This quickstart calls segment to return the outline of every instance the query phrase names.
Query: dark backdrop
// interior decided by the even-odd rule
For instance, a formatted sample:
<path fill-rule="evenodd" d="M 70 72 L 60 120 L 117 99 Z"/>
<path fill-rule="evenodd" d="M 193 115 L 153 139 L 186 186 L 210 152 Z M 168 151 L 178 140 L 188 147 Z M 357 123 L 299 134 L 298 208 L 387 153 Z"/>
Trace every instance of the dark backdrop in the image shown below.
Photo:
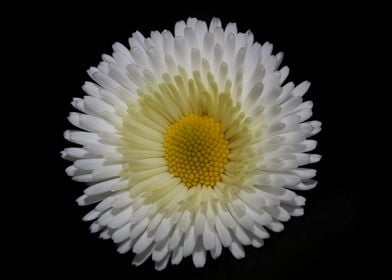
<path fill-rule="evenodd" d="M 166 277 L 198 279 L 234 279 L 255 277 L 259 279 L 277 279 L 327 276 L 337 278 L 380 274 L 388 260 L 381 254 L 388 245 L 387 238 L 391 234 L 385 189 L 388 182 L 377 182 L 376 178 L 384 178 L 388 175 L 376 169 L 382 164 L 371 155 L 383 155 L 383 145 L 388 143 L 379 122 L 387 117 L 382 115 L 377 106 L 385 101 L 387 92 L 381 88 L 388 80 L 382 67 L 387 64 L 391 37 L 387 27 L 386 6 L 372 1 L 366 4 L 359 4 L 355 1 L 336 4 L 312 1 L 308 3 L 295 1 L 289 5 L 279 1 L 260 1 L 259 5 L 242 2 L 219 4 L 203 4 L 193 0 L 174 5 L 165 2 L 158 5 L 145 1 L 131 1 L 120 4 L 110 1 L 105 4 L 54 4 L 42 5 L 37 12 L 30 12 L 29 23 L 39 23 L 29 35 L 29 44 L 38 46 L 33 63 L 37 67 L 36 94 L 33 99 L 39 107 L 35 114 L 40 119 L 40 127 L 29 127 L 41 145 L 36 156 L 40 160 L 34 168 L 40 170 L 31 179 L 37 188 L 35 192 L 34 219 L 26 219 L 33 234 L 29 239 L 36 249 L 29 251 L 28 258 L 38 275 L 103 276 L 133 278 Z M 66 120 L 72 98 L 83 96 L 81 86 L 88 77 L 84 70 L 99 63 L 101 54 L 111 52 L 111 45 L 117 41 L 127 45 L 127 39 L 136 29 L 147 35 L 152 30 L 173 29 L 175 22 L 193 16 L 208 21 L 214 16 L 220 17 L 223 23 L 237 22 L 240 31 L 253 30 L 257 42 L 269 41 L 274 44 L 274 50 L 285 52 L 284 64 L 289 66 L 291 71 L 288 79 L 298 83 L 304 80 L 311 80 L 312 86 L 306 97 L 314 102 L 314 118 L 323 122 L 323 132 L 316 137 L 320 142 L 317 151 L 323 155 L 322 161 L 317 164 L 319 185 L 314 190 L 304 193 L 307 200 L 305 215 L 285 223 L 285 230 L 269 238 L 261 249 L 246 246 L 246 258 L 235 260 L 226 249 L 218 260 L 208 259 L 204 269 L 195 269 L 189 257 L 178 266 L 170 266 L 162 272 L 155 272 L 151 259 L 140 267 L 131 266 L 132 254 L 119 255 L 112 241 L 103 241 L 88 231 L 89 224 L 80 220 L 89 209 L 78 207 L 74 201 L 82 192 L 84 185 L 70 180 L 63 171 L 68 164 L 60 158 L 60 151 L 71 144 L 62 139 L 63 131 L 72 127 Z"/>

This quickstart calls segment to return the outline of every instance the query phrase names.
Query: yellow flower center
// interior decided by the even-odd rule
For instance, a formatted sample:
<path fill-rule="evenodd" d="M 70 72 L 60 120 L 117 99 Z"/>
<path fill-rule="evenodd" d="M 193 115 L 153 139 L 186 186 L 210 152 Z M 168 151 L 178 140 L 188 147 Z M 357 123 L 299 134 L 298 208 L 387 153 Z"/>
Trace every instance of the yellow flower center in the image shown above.
<path fill-rule="evenodd" d="M 222 131 L 221 124 L 211 117 L 203 115 L 201 116 L 193 113 L 183 117 L 171 125 L 164 136 L 164 140 L 165 158 L 167 162 L 170 173 L 180 178 L 187 187 L 195 186 L 199 184 L 207 186 L 214 186 L 221 180 L 221 176 L 224 171 L 224 167 L 228 160 L 229 149 L 228 147 L 229 143 Z"/>

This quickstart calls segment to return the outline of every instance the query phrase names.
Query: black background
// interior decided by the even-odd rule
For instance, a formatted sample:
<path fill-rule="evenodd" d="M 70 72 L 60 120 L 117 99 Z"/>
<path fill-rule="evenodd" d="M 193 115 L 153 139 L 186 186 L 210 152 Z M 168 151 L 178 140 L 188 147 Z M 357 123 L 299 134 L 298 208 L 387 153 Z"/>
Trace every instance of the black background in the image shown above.
<path fill-rule="evenodd" d="M 361 5 L 356 2 L 298 2 L 287 4 L 283 2 L 266 2 L 259 5 L 244 2 L 217 4 L 203 4 L 196 1 L 174 5 L 167 3 L 156 4 L 148 2 L 119 4 L 111 1 L 104 4 L 59 4 L 39 7 L 37 12 L 31 12 L 26 25 L 35 22 L 29 43 L 33 45 L 36 59 L 32 61 L 37 68 L 36 93 L 31 99 L 41 126 L 28 126 L 38 140 L 34 156 L 40 162 L 33 168 L 39 169 L 30 180 L 37 189 L 34 193 L 34 220 L 26 219 L 30 229 L 29 241 L 35 248 L 29 251 L 28 260 L 39 275 L 103 276 L 134 278 L 165 277 L 200 279 L 234 279 L 255 277 L 261 279 L 275 279 L 311 277 L 347 277 L 380 275 L 386 268 L 388 257 L 382 254 L 388 245 L 387 237 L 391 235 L 390 220 L 386 211 L 388 204 L 384 191 L 389 182 L 376 182 L 389 176 L 379 169 L 381 163 L 372 156 L 384 154 L 381 145 L 388 144 L 379 121 L 386 119 L 379 107 L 386 99 L 388 92 L 382 89 L 388 81 L 384 66 L 388 65 L 391 38 L 387 22 L 387 5 L 373 1 Z M 111 54 L 111 45 L 117 41 L 127 45 L 127 39 L 137 29 L 147 36 L 150 30 L 173 30 L 175 21 L 184 20 L 190 15 L 209 22 L 213 16 L 220 17 L 224 24 L 236 21 L 240 31 L 252 30 L 258 42 L 268 41 L 274 44 L 274 52 L 283 51 L 285 56 L 283 65 L 288 65 L 291 71 L 288 80 L 298 83 L 304 80 L 311 80 L 312 86 L 306 97 L 314 102 L 314 118 L 323 122 L 323 131 L 317 138 L 320 142 L 317 150 L 324 158 L 317 164 L 319 184 L 316 189 L 303 193 L 307 199 L 305 215 L 285 223 L 285 231 L 271 236 L 260 249 L 246 246 L 246 258 L 237 261 L 226 249 L 218 260 L 208 258 L 204 269 L 195 269 L 190 257 L 177 266 L 170 265 L 162 272 L 155 272 L 151 259 L 140 267 L 131 266 L 132 254 L 119 255 L 114 244 L 88 232 L 89 224 L 80 221 L 89 208 L 78 207 L 74 201 L 82 192 L 84 185 L 70 180 L 63 171 L 68 164 L 60 158 L 60 150 L 71 145 L 61 138 L 63 131 L 72 127 L 66 120 L 69 111 L 74 111 L 70 104 L 72 97 L 82 97 L 81 85 L 88 77 L 85 70 L 98 64 L 102 53 Z"/>

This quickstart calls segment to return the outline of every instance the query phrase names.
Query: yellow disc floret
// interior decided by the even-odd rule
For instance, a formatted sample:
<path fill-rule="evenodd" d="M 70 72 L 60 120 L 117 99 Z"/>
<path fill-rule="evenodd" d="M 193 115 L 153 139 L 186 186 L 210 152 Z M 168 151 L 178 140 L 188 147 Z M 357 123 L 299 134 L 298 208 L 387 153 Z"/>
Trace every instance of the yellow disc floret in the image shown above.
<path fill-rule="evenodd" d="M 228 160 L 229 149 L 228 146 L 229 143 L 222 131 L 220 123 L 216 121 L 211 117 L 203 115 L 190 114 L 181 118 L 170 126 L 164 137 L 165 158 L 168 164 L 169 172 L 181 179 L 186 186 L 191 187 L 199 184 L 207 186 L 214 186 L 221 180 L 221 176 L 224 171 L 224 167 Z"/>

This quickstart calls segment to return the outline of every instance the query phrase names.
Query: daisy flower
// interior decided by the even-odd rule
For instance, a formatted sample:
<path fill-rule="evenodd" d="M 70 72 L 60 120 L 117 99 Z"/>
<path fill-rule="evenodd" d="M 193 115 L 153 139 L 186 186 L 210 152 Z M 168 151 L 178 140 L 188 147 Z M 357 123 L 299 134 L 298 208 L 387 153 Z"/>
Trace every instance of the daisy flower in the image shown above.
<path fill-rule="evenodd" d="M 183 258 L 191 256 L 196 267 L 204 266 L 208 252 L 215 260 L 226 247 L 237 259 L 245 257 L 244 246 L 261 247 L 271 232 L 283 231 L 283 223 L 293 216 L 302 216 L 305 198 L 296 194 L 294 190 L 308 190 L 316 186 L 315 170 L 300 167 L 321 160 L 319 155 L 306 153 L 316 148 L 316 141 L 307 139 L 320 131 L 321 122 L 308 120 L 312 115 L 312 102 L 302 100 L 311 83 L 305 81 L 296 86 L 292 82 L 284 83 L 289 73 L 288 66 L 280 67 L 283 53 L 272 54 L 273 44 L 255 42 L 252 32 L 240 33 L 233 22 L 223 27 L 219 19 L 213 18 L 210 24 L 193 18 L 175 23 L 175 31 L 151 32 L 150 37 L 145 37 L 138 31 L 129 39 L 129 49 L 118 42 L 113 45 L 114 52 L 111 56 L 104 54 L 98 66 L 89 69 L 88 73 L 95 82 L 86 82 L 83 86 L 86 96 L 74 99 L 72 104 L 79 112 L 70 113 L 68 120 L 80 130 L 68 130 L 64 132 L 65 139 L 81 146 L 67 148 L 61 153 L 64 158 L 74 162 L 65 171 L 74 181 L 85 182 L 88 186 L 77 200 L 78 205 L 98 204 L 82 220 L 92 221 L 91 232 L 100 232 L 100 238 L 111 239 L 117 244 L 119 253 L 131 251 L 135 254 L 133 265 L 139 265 L 151 257 L 157 270 L 163 270 L 168 263 L 179 264 Z"/>

